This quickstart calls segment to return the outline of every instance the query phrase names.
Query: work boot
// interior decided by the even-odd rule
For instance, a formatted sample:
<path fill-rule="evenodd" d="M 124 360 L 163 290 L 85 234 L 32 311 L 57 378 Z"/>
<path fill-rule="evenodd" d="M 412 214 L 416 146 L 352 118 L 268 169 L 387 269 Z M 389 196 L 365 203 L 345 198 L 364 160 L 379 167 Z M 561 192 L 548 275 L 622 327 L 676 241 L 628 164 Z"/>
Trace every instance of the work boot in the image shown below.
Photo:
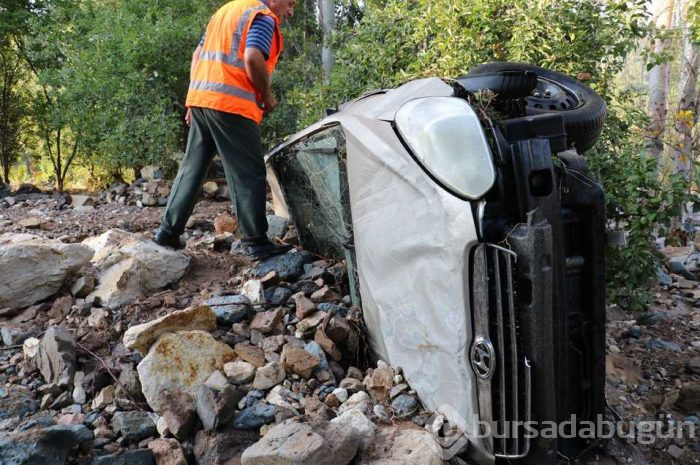
<path fill-rule="evenodd" d="M 171 248 L 177 250 L 183 249 L 185 247 L 185 243 L 181 241 L 179 236 L 170 233 L 165 230 L 160 226 L 156 231 L 153 239 L 155 243 L 161 246 Z"/>
<path fill-rule="evenodd" d="M 276 255 L 282 254 L 292 249 L 292 245 L 277 245 L 268 240 L 257 244 L 248 245 L 245 252 L 252 260 L 261 260 Z"/>

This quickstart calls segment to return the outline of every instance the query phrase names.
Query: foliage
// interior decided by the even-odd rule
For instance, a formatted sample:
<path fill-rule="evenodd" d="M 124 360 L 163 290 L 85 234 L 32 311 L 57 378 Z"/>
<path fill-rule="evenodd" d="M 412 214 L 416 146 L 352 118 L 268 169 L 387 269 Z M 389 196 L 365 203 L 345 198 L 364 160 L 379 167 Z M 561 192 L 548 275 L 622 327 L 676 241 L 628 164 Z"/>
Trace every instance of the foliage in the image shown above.
<path fill-rule="evenodd" d="M 627 243 L 624 247 L 608 249 L 607 263 L 608 267 L 608 295 L 611 300 L 632 309 L 641 309 L 648 302 L 650 286 L 663 259 L 654 242 L 654 237 L 659 230 L 679 215 L 680 206 L 689 199 L 689 185 L 681 174 L 667 174 L 660 179 L 657 170 L 657 159 L 645 156 L 644 132 L 647 125 L 647 114 L 635 104 L 636 96 L 629 93 L 616 91 L 609 95 L 610 102 L 608 119 L 601 140 L 589 155 L 591 171 L 605 183 L 607 214 L 616 227 L 627 231 Z"/>
<path fill-rule="evenodd" d="M 23 144 L 26 140 L 27 118 L 29 110 L 27 92 L 20 85 L 26 72 L 23 62 L 14 44 L 7 40 L 0 40 L 0 174 L 5 183 L 9 183 L 11 168 L 19 157 Z"/>

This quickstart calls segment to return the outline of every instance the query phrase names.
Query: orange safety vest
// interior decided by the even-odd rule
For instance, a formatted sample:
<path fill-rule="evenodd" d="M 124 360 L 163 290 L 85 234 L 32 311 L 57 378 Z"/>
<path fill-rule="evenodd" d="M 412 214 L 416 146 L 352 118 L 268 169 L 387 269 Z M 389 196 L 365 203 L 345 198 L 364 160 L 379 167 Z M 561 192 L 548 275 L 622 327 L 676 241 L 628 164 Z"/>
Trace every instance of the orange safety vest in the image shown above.
<path fill-rule="evenodd" d="M 204 45 L 199 55 L 199 61 L 195 64 L 186 101 L 186 107 L 203 107 L 240 115 L 253 120 L 260 124 L 263 117 L 263 111 L 261 107 L 262 96 L 256 89 L 246 73 L 244 61 L 244 54 L 247 35 L 254 18 L 259 14 L 268 15 L 275 20 L 275 29 L 268 59 L 266 63 L 268 75 L 272 74 L 283 48 L 283 39 L 279 26 L 279 19 L 261 0 L 234 0 L 221 7 L 212 17 L 207 27 Z"/>

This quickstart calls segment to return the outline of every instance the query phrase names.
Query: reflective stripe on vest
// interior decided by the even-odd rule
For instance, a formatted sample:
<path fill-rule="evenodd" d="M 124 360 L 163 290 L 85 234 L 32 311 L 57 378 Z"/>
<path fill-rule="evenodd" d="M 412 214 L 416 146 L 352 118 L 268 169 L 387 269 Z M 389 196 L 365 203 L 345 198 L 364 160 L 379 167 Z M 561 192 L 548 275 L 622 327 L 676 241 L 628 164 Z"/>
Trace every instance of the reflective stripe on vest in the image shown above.
<path fill-rule="evenodd" d="M 218 61 L 238 68 L 245 69 L 245 64 L 238 56 L 239 48 L 243 31 L 250 19 L 251 15 L 260 11 L 264 11 L 268 8 L 264 6 L 258 6 L 245 11 L 241 17 L 235 30 L 232 36 L 230 51 L 228 54 L 223 52 L 202 52 L 199 57 L 201 60 L 214 61 Z"/>
<path fill-rule="evenodd" d="M 222 83 L 203 81 L 192 81 L 189 88 L 193 90 L 203 90 L 221 93 L 244 99 L 253 102 L 257 102 L 255 94 L 240 88 Z"/>

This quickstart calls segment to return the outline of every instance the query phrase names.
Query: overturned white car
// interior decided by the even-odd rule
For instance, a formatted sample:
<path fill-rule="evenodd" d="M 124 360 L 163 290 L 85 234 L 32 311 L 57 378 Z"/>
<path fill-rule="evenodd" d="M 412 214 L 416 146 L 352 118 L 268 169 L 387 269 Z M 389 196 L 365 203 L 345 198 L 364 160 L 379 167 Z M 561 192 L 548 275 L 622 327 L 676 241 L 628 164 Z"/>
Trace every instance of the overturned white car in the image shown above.
<path fill-rule="evenodd" d="M 371 92 L 345 104 L 324 119 L 290 138 L 267 156 L 268 174 L 278 212 L 285 212 L 295 224 L 302 246 L 321 255 L 348 259 L 354 301 L 361 304 L 372 344 L 379 358 L 401 368 L 426 407 L 443 413 L 469 440 L 460 455 L 471 463 L 556 464 L 560 456 L 573 456 L 586 445 L 577 439 L 554 439 L 528 434 L 525 423 L 594 420 L 604 409 L 604 204 L 602 188 L 587 176 L 584 152 L 596 142 L 605 116 L 605 104 L 592 90 L 570 77 L 529 65 L 496 63 L 477 67 L 468 76 L 452 80 L 429 78 L 414 81 L 395 89 Z"/>

